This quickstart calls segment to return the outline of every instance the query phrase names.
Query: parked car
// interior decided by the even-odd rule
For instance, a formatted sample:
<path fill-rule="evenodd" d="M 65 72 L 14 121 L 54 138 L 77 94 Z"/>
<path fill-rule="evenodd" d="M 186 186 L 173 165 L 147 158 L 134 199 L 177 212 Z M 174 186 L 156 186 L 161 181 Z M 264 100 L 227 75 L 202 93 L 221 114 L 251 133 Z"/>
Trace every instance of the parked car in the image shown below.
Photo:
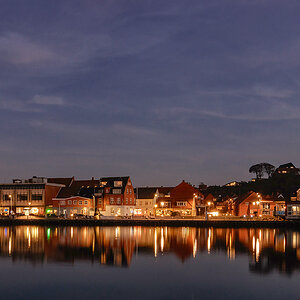
<path fill-rule="evenodd" d="M 59 217 L 55 214 L 47 214 L 47 218 L 57 218 Z"/>

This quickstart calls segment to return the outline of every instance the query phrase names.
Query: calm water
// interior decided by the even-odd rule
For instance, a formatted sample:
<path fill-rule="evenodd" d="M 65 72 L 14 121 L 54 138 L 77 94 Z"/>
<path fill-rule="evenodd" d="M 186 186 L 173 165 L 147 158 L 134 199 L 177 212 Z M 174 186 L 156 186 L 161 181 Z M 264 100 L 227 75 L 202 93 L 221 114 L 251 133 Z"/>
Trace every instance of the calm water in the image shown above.
<path fill-rule="evenodd" d="M 21 226 L 17 227 L 0 227 L 0 273 L 1 299 L 29 298 L 40 299 L 81 299 L 89 297 L 107 299 L 261 299 L 284 299 L 289 297 L 300 298 L 300 233 L 295 231 L 287 231 L 279 229 L 208 229 L 159 227 L 155 228 L 141 227 L 65 227 L 49 228 L 33 226 Z"/>

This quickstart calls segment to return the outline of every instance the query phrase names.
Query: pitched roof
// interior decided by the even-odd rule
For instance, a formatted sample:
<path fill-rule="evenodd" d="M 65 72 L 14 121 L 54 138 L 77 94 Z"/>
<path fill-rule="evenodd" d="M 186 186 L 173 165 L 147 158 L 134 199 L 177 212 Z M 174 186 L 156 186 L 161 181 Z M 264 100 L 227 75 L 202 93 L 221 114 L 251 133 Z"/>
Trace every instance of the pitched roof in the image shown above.
<path fill-rule="evenodd" d="M 167 195 L 171 193 L 171 190 L 175 187 L 158 187 L 158 191 L 160 194 Z"/>
<path fill-rule="evenodd" d="M 140 188 L 136 188 L 135 191 L 137 199 L 153 199 L 157 190 L 157 187 L 138 187 Z"/>
<path fill-rule="evenodd" d="M 115 181 L 122 181 L 122 193 L 124 193 L 124 190 L 128 182 L 129 178 L 129 176 L 126 176 L 122 177 L 104 177 L 100 178 L 100 182 L 106 182 L 105 187 L 115 187 L 114 184 Z"/>
<path fill-rule="evenodd" d="M 234 200 L 235 205 L 239 205 L 240 204 L 254 193 L 256 192 L 251 191 L 238 197 Z"/>
<path fill-rule="evenodd" d="M 79 196 L 91 197 L 92 195 L 92 190 L 90 190 L 86 187 L 90 187 L 92 188 L 99 183 L 98 180 L 91 179 L 93 180 L 73 180 L 73 181 L 70 186 L 61 188 L 61 189 L 56 198 L 68 198 L 74 196 L 81 195 Z M 82 194 L 81 192 L 82 188 L 85 188 L 85 192 L 84 190 Z"/>
<path fill-rule="evenodd" d="M 74 179 L 74 175 L 73 177 L 67 178 L 47 178 L 47 182 L 50 183 L 62 184 L 66 186 L 66 187 L 70 186 Z"/>
<path fill-rule="evenodd" d="M 294 164 L 290 162 L 289 163 L 283 164 L 278 167 L 280 168 L 296 168 Z"/>

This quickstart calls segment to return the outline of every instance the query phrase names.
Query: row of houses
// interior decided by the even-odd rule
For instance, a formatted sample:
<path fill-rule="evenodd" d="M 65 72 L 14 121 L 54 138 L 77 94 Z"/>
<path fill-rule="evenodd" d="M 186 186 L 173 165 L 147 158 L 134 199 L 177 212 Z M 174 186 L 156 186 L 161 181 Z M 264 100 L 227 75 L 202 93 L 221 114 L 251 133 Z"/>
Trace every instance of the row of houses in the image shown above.
<path fill-rule="evenodd" d="M 214 215 L 247 217 L 262 216 L 285 216 L 289 218 L 300 218 L 300 188 L 297 194 L 298 196 L 292 199 L 286 199 L 281 195 L 264 195 L 251 191 L 238 197 L 227 198 L 221 201 L 211 194 L 205 194 L 200 188 L 183 181 L 175 187 L 141 187 L 134 189 L 130 176 L 123 177 L 103 177 L 98 179 L 92 178 L 88 180 L 77 180 L 73 177 L 67 178 L 52 178 L 36 177 L 26 180 L 15 179 L 11 184 L 0 184 L 0 214 L 7 214 L 62 215 L 69 217 L 79 214 L 89 216 L 131 216 L 135 215 L 148 217 L 155 216 L 201 216 Z"/>
<path fill-rule="evenodd" d="M 10 184 L 0 184 L 0 214 L 24 214 L 47 215 L 51 214 L 60 215 L 64 215 L 67 217 L 71 217 L 76 214 L 82 214 L 88 216 L 93 216 L 97 214 L 106 216 L 133 215 L 136 204 L 133 186 L 130 177 L 105 177 L 98 179 L 93 178 L 89 180 L 77 180 L 73 177 L 69 178 L 52 178 L 34 177 L 28 180 L 20 180 L 16 179 Z"/>

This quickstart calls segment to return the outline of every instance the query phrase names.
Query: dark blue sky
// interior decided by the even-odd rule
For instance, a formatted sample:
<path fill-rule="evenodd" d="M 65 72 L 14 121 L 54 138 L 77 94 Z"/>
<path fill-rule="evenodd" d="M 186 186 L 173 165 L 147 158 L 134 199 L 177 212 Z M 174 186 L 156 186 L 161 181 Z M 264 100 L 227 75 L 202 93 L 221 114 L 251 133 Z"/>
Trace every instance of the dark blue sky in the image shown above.
<path fill-rule="evenodd" d="M 252 176 L 248 173 L 249 165 L 266 160 L 275 165 L 291 161 L 299 166 L 300 130 L 300 2 L 296 0 L 209 0 L 205 1 L 159 0 L 66 0 L 62 1 L 18 0 L 0 0 L 0 122 L 1 126 L 0 163 L 0 181 L 15 177 L 46 176 L 75 176 L 81 178 L 120 175 L 131 175 L 135 185 L 175 185 L 184 178 L 197 185 L 200 181 L 210 184 L 224 184 L 232 180 L 248 180 Z"/>

